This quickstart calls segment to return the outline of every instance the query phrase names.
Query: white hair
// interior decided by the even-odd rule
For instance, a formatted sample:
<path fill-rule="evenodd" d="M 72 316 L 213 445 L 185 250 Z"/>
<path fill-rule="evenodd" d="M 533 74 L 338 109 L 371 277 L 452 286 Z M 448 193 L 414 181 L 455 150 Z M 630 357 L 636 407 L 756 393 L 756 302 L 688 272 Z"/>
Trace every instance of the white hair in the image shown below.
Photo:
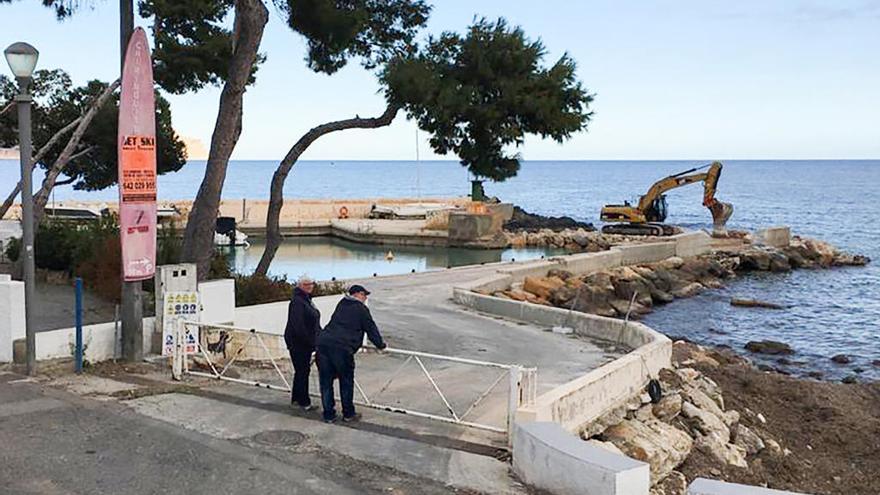
<path fill-rule="evenodd" d="M 297 280 L 297 286 L 301 286 L 308 283 L 313 283 L 316 281 L 307 274 L 301 274 Z"/>

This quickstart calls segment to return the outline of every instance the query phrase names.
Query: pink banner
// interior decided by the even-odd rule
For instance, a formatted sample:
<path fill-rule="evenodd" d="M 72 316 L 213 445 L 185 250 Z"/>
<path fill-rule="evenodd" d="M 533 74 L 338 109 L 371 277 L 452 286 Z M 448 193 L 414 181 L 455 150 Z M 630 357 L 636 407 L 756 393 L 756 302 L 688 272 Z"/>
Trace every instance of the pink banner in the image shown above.
<path fill-rule="evenodd" d="M 156 234 L 157 209 L 156 204 L 156 157 L 155 110 L 152 69 L 149 47 L 145 31 L 138 27 L 132 35 L 127 48 L 122 80 L 118 130 L 119 192 L 119 214 L 123 277 L 125 281 L 137 281 L 151 278 L 155 272 Z"/>

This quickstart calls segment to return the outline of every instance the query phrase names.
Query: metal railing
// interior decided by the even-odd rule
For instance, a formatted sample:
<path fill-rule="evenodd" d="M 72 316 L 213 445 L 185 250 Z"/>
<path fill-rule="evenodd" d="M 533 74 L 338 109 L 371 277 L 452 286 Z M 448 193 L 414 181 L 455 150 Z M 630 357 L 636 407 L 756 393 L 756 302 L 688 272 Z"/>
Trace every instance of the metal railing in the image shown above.
<path fill-rule="evenodd" d="M 383 352 L 405 358 L 376 391 L 369 395 L 355 378 L 355 389 L 362 399 L 353 401 L 359 405 L 385 411 L 396 412 L 469 427 L 508 434 L 508 438 L 514 422 L 517 409 L 534 403 L 537 395 L 537 368 L 506 364 L 400 349 L 386 348 Z M 267 340 L 276 344 L 283 337 L 277 334 L 226 325 L 202 323 L 179 319 L 175 323 L 176 343 L 172 371 L 174 378 L 179 380 L 185 375 L 199 376 L 286 392 L 290 392 L 292 386 L 278 362 L 290 362 L 285 349 L 279 350 L 273 355 Z M 461 412 L 454 407 L 436 379 L 424 364 L 426 359 L 501 370 L 497 377 Z M 381 402 L 377 398 L 389 389 L 394 381 L 411 362 L 415 363 L 430 385 L 430 389 L 442 401 L 447 414 L 443 415 L 406 408 Z M 495 391 L 506 378 L 508 382 L 507 415 L 503 426 L 488 424 L 469 419 L 480 404 Z M 249 361 L 269 362 L 283 385 L 270 383 L 266 380 L 253 380 L 228 375 L 233 365 L 244 360 L 243 354 L 256 348 L 257 353 L 246 356 Z M 248 335 L 243 343 L 237 343 L 235 352 L 222 363 L 214 356 L 229 343 L 230 334 Z M 201 330 L 193 352 L 187 353 L 185 347 L 185 337 L 188 327 L 196 327 Z M 191 369 L 190 356 L 204 358 L 203 371 Z M 216 342 L 211 343 L 208 339 L 210 332 L 218 332 Z"/>

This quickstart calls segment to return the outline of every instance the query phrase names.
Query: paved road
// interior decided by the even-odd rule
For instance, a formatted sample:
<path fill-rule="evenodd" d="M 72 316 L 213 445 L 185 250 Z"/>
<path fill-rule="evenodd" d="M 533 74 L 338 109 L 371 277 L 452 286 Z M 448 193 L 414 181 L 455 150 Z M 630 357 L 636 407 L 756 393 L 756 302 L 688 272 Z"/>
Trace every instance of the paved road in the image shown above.
<path fill-rule="evenodd" d="M 20 380 L 21 376 L 0 371 L 0 494 L 84 494 L 89 493 L 137 494 L 150 493 L 176 494 L 257 493 L 264 494 L 449 493 L 454 491 L 441 484 L 401 474 L 395 471 L 323 451 L 318 448 L 294 449 L 272 442 L 256 442 L 252 439 L 227 440 L 202 434 L 143 416 L 113 401 L 97 401 Z"/>

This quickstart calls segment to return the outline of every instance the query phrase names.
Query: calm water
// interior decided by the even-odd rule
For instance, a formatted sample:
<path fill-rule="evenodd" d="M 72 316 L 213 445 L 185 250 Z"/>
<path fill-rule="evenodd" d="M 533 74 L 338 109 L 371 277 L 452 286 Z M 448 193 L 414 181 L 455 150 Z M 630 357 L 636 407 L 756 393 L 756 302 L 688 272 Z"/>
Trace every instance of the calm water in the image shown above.
<path fill-rule="evenodd" d="M 817 368 L 838 379 L 862 367 L 865 377 L 880 378 L 880 369 L 870 363 L 880 356 L 880 224 L 876 219 L 880 197 L 880 160 L 866 161 L 728 161 L 720 179 L 718 198 L 736 205 L 730 227 L 751 229 L 780 224 L 790 225 L 796 233 L 825 239 L 842 248 L 868 255 L 877 261 L 868 267 L 760 275 L 735 281 L 722 290 L 709 291 L 693 299 L 677 301 L 647 317 L 646 323 L 672 335 L 686 336 L 697 341 L 741 347 L 749 340 L 772 339 L 789 342 L 798 352 L 792 359 L 805 364 L 787 367 L 795 373 Z M 565 215 L 596 222 L 601 205 L 637 197 L 656 179 L 704 163 L 696 161 L 593 161 L 585 162 L 525 162 L 519 176 L 501 184 L 486 184 L 487 193 L 543 214 Z M 466 171 L 455 162 L 304 162 L 297 165 L 288 180 L 285 191 L 287 198 L 438 196 L 464 195 L 470 190 Z M 274 271 L 295 276 L 307 270 L 320 279 L 324 273 L 338 278 L 443 267 L 468 262 L 463 257 L 477 255 L 446 250 L 395 250 L 395 261 L 389 263 L 383 258 L 386 250 L 334 242 L 315 245 L 313 240 L 287 243 L 276 259 Z M 275 162 L 239 161 L 231 163 L 223 196 L 227 198 L 266 198 Z M 701 206 L 701 186 L 692 185 L 669 193 L 670 222 L 693 228 L 709 228 L 711 215 Z M 159 178 L 159 196 L 168 199 L 192 199 L 201 180 L 205 162 L 193 162 L 176 174 Z M 731 296 L 763 299 L 794 305 L 789 311 L 772 311 L 728 306 Z M 55 197 L 115 201 L 115 190 L 92 193 L 76 192 L 67 187 L 58 190 Z M 17 162 L 0 161 L 0 190 L 9 190 L 18 178 Z M 259 244 L 235 260 L 242 271 L 254 267 L 261 250 Z M 490 260 L 539 256 L 539 252 L 507 252 L 482 252 Z M 837 353 L 852 354 L 856 362 L 847 366 L 833 365 L 828 358 Z"/>
<path fill-rule="evenodd" d="M 277 252 L 271 270 L 272 274 L 285 275 L 292 280 L 305 273 L 318 280 L 345 279 L 367 277 L 375 274 L 379 276 L 443 269 L 450 267 L 505 261 L 533 259 L 548 255 L 564 254 L 563 250 L 527 249 L 475 250 L 456 248 L 398 247 L 360 244 L 334 238 L 303 237 L 287 239 Z M 237 248 L 233 251 L 226 250 L 232 263 L 238 273 L 249 273 L 255 269 L 265 248 L 263 240 L 255 240 L 248 249 Z M 389 260 L 388 252 L 393 254 Z"/>

